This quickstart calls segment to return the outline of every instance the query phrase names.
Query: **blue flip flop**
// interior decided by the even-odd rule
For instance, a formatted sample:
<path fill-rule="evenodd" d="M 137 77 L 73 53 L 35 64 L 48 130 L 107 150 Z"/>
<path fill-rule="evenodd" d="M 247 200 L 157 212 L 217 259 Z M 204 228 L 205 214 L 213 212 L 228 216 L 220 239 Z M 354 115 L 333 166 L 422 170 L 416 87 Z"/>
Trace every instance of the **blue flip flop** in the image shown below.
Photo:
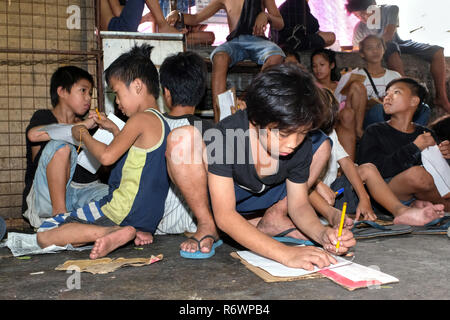
<path fill-rule="evenodd" d="M 199 248 L 201 247 L 201 243 L 204 239 L 209 238 L 213 238 L 214 242 L 211 248 L 210 252 L 205 253 L 198 250 L 194 252 L 188 252 L 180 249 L 180 253 L 181 257 L 189 259 L 206 259 L 212 257 L 215 253 L 215 249 L 223 244 L 223 242 L 221 239 L 217 239 L 211 235 L 206 235 L 199 240 L 194 237 L 190 237 L 189 239 L 195 240 L 197 243 Z"/>
<path fill-rule="evenodd" d="M 306 245 L 313 246 L 315 245 L 312 241 L 300 239 L 295 238 L 286 236 L 286 235 L 295 230 L 298 230 L 295 228 L 290 228 L 292 229 L 288 229 L 272 237 L 274 239 L 280 242 L 286 243 L 290 243 L 300 245 Z"/>
<path fill-rule="evenodd" d="M 0 240 L 2 240 L 6 233 L 6 223 L 4 219 L 0 217 Z"/>
<path fill-rule="evenodd" d="M 413 228 L 408 225 L 388 225 L 384 226 L 377 223 L 373 221 L 363 220 L 361 221 L 356 221 L 352 230 L 353 235 L 356 240 L 360 239 L 364 239 L 385 236 L 391 236 L 408 234 L 412 232 Z"/>
<path fill-rule="evenodd" d="M 450 227 L 450 216 L 443 216 L 445 217 L 438 218 L 434 220 L 423 226 L 415 227 L 413 229 L 412 233 L 415 234 L 431 235 L 432 234 L 447 234 Z"/>

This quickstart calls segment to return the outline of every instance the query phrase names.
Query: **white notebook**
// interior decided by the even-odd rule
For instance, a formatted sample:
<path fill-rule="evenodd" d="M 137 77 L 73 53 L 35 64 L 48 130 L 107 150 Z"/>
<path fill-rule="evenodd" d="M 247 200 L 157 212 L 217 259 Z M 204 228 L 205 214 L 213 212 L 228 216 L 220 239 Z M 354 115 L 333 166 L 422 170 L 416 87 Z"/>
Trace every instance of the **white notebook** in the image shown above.
<path fill-rule="evenodd" d="M 445 159 L 442 155 L 437 145 L 428 147 L 421 152 L 422 159 L 422 163 L 427 172 L 431 174 L 434 180 L 434 182 L 441 196 L 444 196 L 450 192 L 450 167 Z"/>
<path fill-rule="evenodd" d="M 84 168 L 90 172 L 94 174 L 97 172 L 101 164 L 88 150 L 84 149 L 78 156 L 77 163 Z M 111 143 L 114 138 L 112 133 L 104 129 L 99 128 L 92 137 L 99 141 L 108 145 Z M 111 112 L 107 117 L 117 125 L 120 131 L 125 126 L 125 122 L 120 119 Z"/>

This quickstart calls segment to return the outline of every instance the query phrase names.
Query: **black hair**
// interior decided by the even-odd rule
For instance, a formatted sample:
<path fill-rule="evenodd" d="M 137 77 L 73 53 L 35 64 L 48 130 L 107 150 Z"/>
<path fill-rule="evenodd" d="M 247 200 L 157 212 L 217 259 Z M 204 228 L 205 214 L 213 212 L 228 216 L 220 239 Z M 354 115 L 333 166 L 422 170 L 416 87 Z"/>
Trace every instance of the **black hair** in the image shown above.
<path fill-rule="evenodd" d="M 75 66 L 65 66 L 57 69 L 52 75 L 50 83 L 50 93 L 51 103 L 53 107 L 57 106 L 59 102 L 59 96 L 57 91 L 60 86 L 65 90 L 70 93 L 72 86 L 79 81 L 83 79 L 88 80 L 94 88 L 94 82 L 93 78 L 91 74 L 85 70 Z"/>
<path fill-rule="evenodd" d="M 450 140 L 450 114 L 449 114 L 442 116 L 432 122 L 429 126 L 430 129 L 432 129 L 441 142 L 445 140 Z"/>
<path fill-rule="evenodd" d="M 350 14 L 356 11 L 362 11 L 367 10 L 368 7 L 372 5 L 376 5 L 376 1 L 374 0 L 348 0 L 346 5 L 345 6 L 348 13 Z"/>
<path fill-rule="evenodd" d="M 283 44 L 279 46 L 283 51 L 286 56 L 286 57 L 290 55 L 295 57 L 295 58 L 301 65 L 301 56 L 300 52 L 295 50 L 290 46 L 286 44 Z"/>
<path fill-rule="evenodd" d="M 387 92 L 389 88 L 393 85 L 397 83 L 405 83 L 410 89 L 413 95 L 419 97 L 420 101 L 418 105 L 419 105 L 424 102 L 425 99 L 427 98 L 428 92 L 425 86 L 421 84 L 416 80 L 412 78 L 408 77 L 403 77 L 392 80 L 388 83 L 386 87 L 386 92 Z"/>
<path fill-rule="evenodd" d="M 144 44 L 140 46 L 135 45 L 131 50 L 121 55 L 115 60 L 111 64 L 104 72 L 106 82 L 110 85 L 111 78 L 115 78 L 125 83 L 127 87 L 136 79 L 139 79 L 146 85 L 148 93 L 154 96 L 156 100 L 159 96 L 159 79 L 158 72 L 150 57 L 153 47 L 147 44 Z"/>
<path fill-rule="evenodd" d="M 381 42 L 382 45 L 384 50 L 386 50 L 386 44 L 384 39 L 376 35 L 369 35 L 364 38 L 364 39 L 359 42 L 359 50 L 361 53 L 364 49 L 365 43 L 370 39 L 375 39 Z"/>
<path fill-rule="evenodd" d="M 323 122 L 320 128 L 325 134 L 329 135 L 334 128 L 338 119 L 339 103 L 335 96 L 331 90 L 327 88 L 322 88 L 318 90 L 320 94 L 325 107 L 324 110 L 324 117 Z"/>
<path fill-rule="evenodd" d="M 188 51 L 172 55 L 166 58 L 159 69 L 161 88 L 167 88 L 170 92 L 173 106 L 197 106 L 201 101 L 206 91 L 207 67 L 205 61 L 196 52 Z"/>
<path fill-rule="evenodd" d="M 319 48 L 321 49 L 317 49 L 311 54 L 310 59 L 311 67 L 312 69 L 313 61 L 313 57 L 317 55 L 321 55 L 322 56 L 328 61 L 330 65 L 334 62 L 334 67 L 331 71 L 331 81 L 339 81 L 340 77 L 337 66 L 336 59 L 336 52 L 332 50 L 323 48 Z"/>
<path fill-rule="evenodd" d="M 261 128 L 265 128 L 270 124 L 275 124 L 275 128 L 288 132 L 295 131 L 302 126 L 307 126 L 312 130 L 320 127 L 322 120 L 323 109 L 324 107 L 313 78 L 309 73 L 304 71 L 296 63 L 287 63 L 269 67 L 255 77 L 247 89 L 245 100 L 247 107 L 248 119 L 252 124 Z"/>

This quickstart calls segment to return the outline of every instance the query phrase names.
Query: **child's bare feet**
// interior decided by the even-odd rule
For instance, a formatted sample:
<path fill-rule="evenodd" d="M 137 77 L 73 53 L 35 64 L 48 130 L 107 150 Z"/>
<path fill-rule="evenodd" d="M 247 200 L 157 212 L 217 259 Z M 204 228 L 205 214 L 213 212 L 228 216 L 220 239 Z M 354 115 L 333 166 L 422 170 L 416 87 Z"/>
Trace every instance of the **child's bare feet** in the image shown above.
<path fill-rule="evenodd" d="M 205 238 L 201 243 L 202 247 L 198 249 L 198 242 L 192 239 L 188 239 L 180 244 L 180 250 L 188 252 L 195 252 L 199 250 L 204 253 L 209 253 L 213 245 L 214 241 L 212 238 Z M 206 225 L 198 224 L 196 233 L 192 237 L 199 240 L 208 235 L 214 236 L 214 240 L 219 238 L 216 227 L 213 225 Z"/>
<path fill-rule="evenodd" d="M 398 216 L 396 216 L 394 220 L 394 224 L 401 224 L 415 226 L 422 226 L 444 215 L 444 207 L 442 204 L 438 204 L 434 205 L 430 203 L 430 205 L 424 206 L 425 203 L 417 203 L 422 207 L 407 207 L 401 210 Z"/>
<path fill-rule="evenodd" d="M 149 244 L 153 243 L 153 236 L 151 233 L 147 232 L 137 231 L 136 233 L 136 237 L 134 241 L 135 245 L 140 246 Z"/>
<path fill-rule="evenodd" d="M 91 259 L 95 259 L 106 256 L 110 252 L 123 245 L 135 238 L 136 234 L 136 229 L 130 226 L 125 226 L 127 227 L 122 227 L 115 229 L 111 232 L 104 236 L 96 240 L 93 249 L 91 250 L 90 257 Z"/>

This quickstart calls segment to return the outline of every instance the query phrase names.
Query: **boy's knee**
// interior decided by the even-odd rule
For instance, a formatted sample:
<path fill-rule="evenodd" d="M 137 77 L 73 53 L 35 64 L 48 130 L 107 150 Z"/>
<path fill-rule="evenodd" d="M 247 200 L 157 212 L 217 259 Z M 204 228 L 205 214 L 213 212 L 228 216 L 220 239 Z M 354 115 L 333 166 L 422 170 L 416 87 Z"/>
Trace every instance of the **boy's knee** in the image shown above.
<path fill-rule="evenodd" d="M 55 151 L 52 161 L 55 160 L 62 161 L 69 160 L 71 153 L 71 149 L 69 145 L 65 145 L 56 151 Z"/>
<path fill-rule="evenodd" d="M 377 174 L 379 174 L 379 172 L 375 165 L 371 163 L 365 163 L 363 164 L 358 166 L 358 172 L 360 176 L 363 181 L 367 180 L 367 178 L 371 177 Z"/>
<path fill-rule="evenodd" d="M 342 125 L 346 128 L 350 128 L 354 126 L 355 122 L 355 113 L 353 109 L 348 107 L 344 107 L 339 113 L 339 120 L 341 124 Z"/>
<path fill-rule="evenodd" d="M 284 57 L 280 55 L 273 55 L 269 57 L 268 57 L 264 63 L 263 68 L 265 68 L 269 66 L 276 65 L 280 64 L 284 62 Z"/>
<path fill-rule="evenodd" d="M 434 186 L 434 182 L 433 178 L 423 167 L 419 166 L 416 166 L 409 169 L 408 182 L 411 185 L 416 189 L 420 191 L 425 192 L 431 190 Z"/>
<path fill-rule="evenodd" d="M 227 70 L 230 63 L 231 63 L 231 59 L 229 55 L 225 52 L 222 51 L 215 54 L 212 61 L 212 65 L 214 70 L 223 70 L 223 69 Z"/>
<path fill-rule="evenodd" d="M 358 94 L 367 94 L 367 90 L 363 83 L 356 81 L 355 81 L 350 85 L 349 90 L 354 92 Z"/>

